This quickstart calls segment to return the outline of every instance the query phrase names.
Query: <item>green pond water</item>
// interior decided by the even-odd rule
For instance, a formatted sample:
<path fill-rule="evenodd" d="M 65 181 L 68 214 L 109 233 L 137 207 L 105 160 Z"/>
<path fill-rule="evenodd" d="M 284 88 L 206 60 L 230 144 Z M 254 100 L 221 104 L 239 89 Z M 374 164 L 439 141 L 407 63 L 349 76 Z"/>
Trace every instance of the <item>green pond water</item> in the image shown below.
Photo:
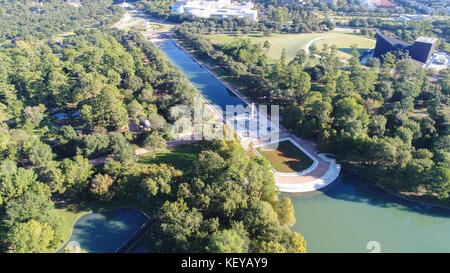
<path fill-rule="evenodd" d="M 82 216 L 75 222 L 71 236 L 67 243 L 57 251 L 60 252 L 64 252 L 65 245 L 75 243 L 85 250 L 89 253 L 112 253 L 131 237 L 148 219 L 142 212 L 134 208 L 122 208 L 113 210 L 100 212 L 93 212 Z"/>
<path fill-rule="evenodd" d="M 303 234 L 308 244 L 307 252 L 371 252 L 372 248 L 367 249 L 368 243 L 374 241 L 380 248 L 380 252 L 450 252 L 450 211 L 404 200 L 388 193 L 374 185 L 370 184 L 361 177 L 344 172 L 333 184 L 321 191 L 297 195 L 290 195 L 295 209 L 295 214 L 297 222 L 292 229 L 297 232 Z"/>
<path fill-rule="evenodd" d="M 382 252 L 450 252 L 450 211 L 407 201 L 396 197 L 367 182 L 363 178 L 343 172 L 339 177 L 336 182 L 323 190 L 317 192 L 291 196 L 295 209 L 296 223 L 292 230 L 303 234 L 308 244 L 308 252 L 371 252 L 373 244 Z M 219 105 L 223 110 L 227 104 L 235 105 L 244 103 L 235 96 L 219 81 L 213 77 L 171 41 L 167 41 L 159 45 L 173 63 L 177 66 L 211 103 Z"/>

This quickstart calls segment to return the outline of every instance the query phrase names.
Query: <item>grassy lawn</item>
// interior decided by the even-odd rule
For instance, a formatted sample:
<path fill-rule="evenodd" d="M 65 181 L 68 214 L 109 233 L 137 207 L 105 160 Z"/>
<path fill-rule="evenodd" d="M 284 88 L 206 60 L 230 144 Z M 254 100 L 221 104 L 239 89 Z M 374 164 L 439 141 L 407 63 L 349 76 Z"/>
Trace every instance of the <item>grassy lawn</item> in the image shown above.
<path fill-rule="evenodd" d="M 146 25 L 147 21 L 143 19 L 139 18 L 134 18 L 130 20 L 132 21 L 127 22 L 123 28 L 126 31 L 134 30 L 141 31 L 146 31 Z M 155 32 L 166 32 L 172 29 L 173 25 L 161 23 L 152 22 L 151 21 L 150 26 Z"/>
<path fill-rule="evenodd" d="M 356 44 L 362 48 L 369 48 L 374 46 L 375 42 L 358 35 L 341 32 L 332 32 L 318 33 L 285 34 L 272 34 L 269 36 L 265 36 L 259 33 L 246 34 L 242 34 L 238 36 L 234 33 L 224 34 L 204 35 L 213 42 L 222 44 L 231 42 L 237 38 L 248 38 L 252 40 L 252 42 L 263 44 L 266 40 L 270 42 L 271 47 L 267 52 L 268 56 L 273 60 L 279 59 L 284 48 L 286 49 L 287 61 L 293 59 L 299 49 L 305 49 L 305 47 L 312 39 L 329 36 L 335 36 L 338 41 L 340 36 L 345 43 L 341 45 L 340 43 L 337 44 L 338 48 L 350 48 L 350 45 Z M 342 51 L 343 57 L 344 57 L 349 55 Z M 327 43 L 330 45 L 335 42 L 331 40 Z M 321 45 L 318 49 L 322 49 Z M 318 40 L 317 43 L 323 40 Z"/>
<path fill-rule="evenodd" d="M 197 143 L 193 143 L 189 144 L 186 144 L 167 149 L 168 150 L 157 152 L 155 160 L 153 160 L 153 154 L 152 152 L 144 154 L 139 156 L 139 163 L 146 164 L 155 164 L 164 163 L 169 164 L 180 170 L 185 171 L 191 166 L 193 161 L 196 159 L 198 154 L 202 149 Z"/>
<path fill-rule="evenodd" d="M 300 172 L 306 169 L 313 164 L 313 161 L 296 146 L 288 140 L 279 143 L 277 150 L 271 151 L 265 151 L 260 147 L 256 148 L 259 153 L 266 158 L 271 162 L 272 166 L 276 171 L 289 173 L 296 172 Z"/>
<path fill-rule="evenodd" d="M 59 34 L 54 37 L 55 41 L 60 42 L 61 42 L 65 39 L 64 38 L 72 37 L 75 36 L 75 33 L 73 32 L 67 32 Z"/>
<path fill-rule="evenodd" d="M 343 34 L 336 36 L 318 40 L 313 43 L 320 51 L 326 43 L 329 46 L 335 45 L 338 49 L 338 56 L 343 59 L 348 60 L 351 56 L 350 54 L 352 49 L 351 46 L 356 45 L 358 50 L 360 54 L 364 51 L 368 49 L 374 48 L 376 41 L 365 37 L 355 35 L 347 34 Z"/>
<path fill-rule="evenodd" d="M 150 26 L 157 32 L 166 32 L 172 29 L 173 27 L 174 26 L 169 24 L 155 23 L 151 23 Z"/>

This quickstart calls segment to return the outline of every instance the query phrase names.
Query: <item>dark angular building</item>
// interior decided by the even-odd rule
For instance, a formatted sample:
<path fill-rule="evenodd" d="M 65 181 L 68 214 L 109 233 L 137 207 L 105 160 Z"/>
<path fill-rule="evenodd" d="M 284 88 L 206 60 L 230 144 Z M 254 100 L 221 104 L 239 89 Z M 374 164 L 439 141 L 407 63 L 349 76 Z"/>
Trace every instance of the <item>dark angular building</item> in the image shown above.
<path fill-rule="evenodd" d="M 420 37 L 415 41 L 413 45 L 407 43 L 397 39 L 377 33 L 376 36 L 377 40 L 376 45 L 374 52 L 374 58 L 379 58 L 382 62 L 382 56 L 388 52 L 393 51 L 403 50 L 408 52 L 412 59 L 421 63 L 424 64 L 430 59 L 435 49 L 435 45 L 437 40 L 436 38 L 426 37 Z"/>
<path fill-rule="evenodd" d="M 411 57 L 416 60 L 420 62 L 425 63 L 430 59 L 435 49 L 435 45 L 437 40 L 436 38 L 426 37 L 419 37 L 414 43 L 411 48 L 410 53 Z"/>

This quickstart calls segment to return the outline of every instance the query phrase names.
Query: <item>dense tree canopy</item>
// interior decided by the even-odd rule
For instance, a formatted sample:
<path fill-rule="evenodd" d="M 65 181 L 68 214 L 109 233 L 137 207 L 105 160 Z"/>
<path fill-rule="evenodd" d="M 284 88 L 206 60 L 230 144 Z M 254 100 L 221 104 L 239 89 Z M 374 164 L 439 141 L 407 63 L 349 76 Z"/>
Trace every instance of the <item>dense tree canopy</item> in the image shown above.
<path fill-rule="evenodd" d="M 76 30 L 83 27 L 103 25 L 107 25 L 120 19 L 123 14 L 123 9 L 117 6 L 112 6 L 112 0 L 85 0 L 80 2 L 80 6 L 72 5 L 68 1 L 58 0 L 45 0 L 41 1 L 25 0 L 12 1 L 4 0 L 0 0 L 0 44 L 7 40 L 14 40 L 18 39 L 32 40 L 49 38 L 55 35 Z"/>
<path fill-rule="evenodd" d="M 322 149 L 339 155 L 343 163 L 364 168 L 379 182 L 396 190 L 414 192 L 420 187 L 433 197 L 448 200 L 445 193 L 448 189 L 449 147 L 441 144 L 448 140 L 449 104 L 450 99 L 448 91 L 449 73 L 444 69 L 435 81 L 430 81 L 425 70 L 401 52 L 387 53 L 380 68 L 378 59 L 368 67 L 360 65 L 358 51 L 353 47 L 347 70 L 341 70 L 342 63 L 337 56 L 337 48 L 325 46 L 323 50 L 315 53 L 320 57 L 317 64 L 310 65 L 304 51 L 300 49 L 293 61 L 287 62 L 284 54 L 272 66 L 266 62 L 262 44 L 253 44 L 248 40 L 239 39 L 227 44 L 217 45 L 194 33 L 186 25 L 177 29 L 178 36 L 202 58 L 207 58 L 213 63 L 222 67 L 225 72 L 244 87 L 245 94 L 253 99 L 265 104 L 279 104 L 282 108 L 282 123 L 298 135 L 318 140 Z"/>

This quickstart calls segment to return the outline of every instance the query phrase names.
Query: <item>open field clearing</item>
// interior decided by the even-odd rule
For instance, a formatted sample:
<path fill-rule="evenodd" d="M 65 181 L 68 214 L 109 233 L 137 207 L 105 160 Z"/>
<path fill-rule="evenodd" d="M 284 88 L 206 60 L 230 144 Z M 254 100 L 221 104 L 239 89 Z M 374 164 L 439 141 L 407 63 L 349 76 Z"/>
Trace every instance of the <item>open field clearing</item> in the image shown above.
<path fill-rule="evenodd" d="M 344 32 L 340 32 L 330 31 L 332 32 L 316 33 L 288 34 L 272 34 L 268 37 L 258 33 L 254 34 L 245 34 L 237 35 L 233 33 L 227 34 L 204 35 L 208 38 L 217 43 L 228 43 L 237 38 L 247 38 L 252 40 L 252 42 L 263 44 L 266 40 L 270 42 L 270 47 L 267 51 L 268 56 L 273 60 L 279 59 L 282 53 L 283 48 L 286 50 L 287 60 L 293 59 L 299 49 L 304 49 L 311 40 L 318 39 L 315 43 L 317 47 L 320 50 L 325 42 L 329 44 L 330 46 L 337 43 L 338 48 L 342 48 L 341 55 L 344 59 L 348 58 L 350 55 L 344 51 L 352 45 L 355 44 L 363 50 L 374 47 L 376 42 L 359 35 Z M 325 38 L 323 40 L 319 38 Z"/>
<path fill-rule="evenodd" d="M 323 46 L 326 45 L 331 46 L 335 45 L 338 49 L 338 56 L 343 59 L 348 60 L 351 56 L 350 54 L 352 49 L 352 45 L 356 45 L 360 55 L 363 51 L 374 48 L 376 41 L 365 37 L 349 34 L 341 34 L 339 35 L 318 40 L 313 43 L 319 51 L 322 50 Z"/>

